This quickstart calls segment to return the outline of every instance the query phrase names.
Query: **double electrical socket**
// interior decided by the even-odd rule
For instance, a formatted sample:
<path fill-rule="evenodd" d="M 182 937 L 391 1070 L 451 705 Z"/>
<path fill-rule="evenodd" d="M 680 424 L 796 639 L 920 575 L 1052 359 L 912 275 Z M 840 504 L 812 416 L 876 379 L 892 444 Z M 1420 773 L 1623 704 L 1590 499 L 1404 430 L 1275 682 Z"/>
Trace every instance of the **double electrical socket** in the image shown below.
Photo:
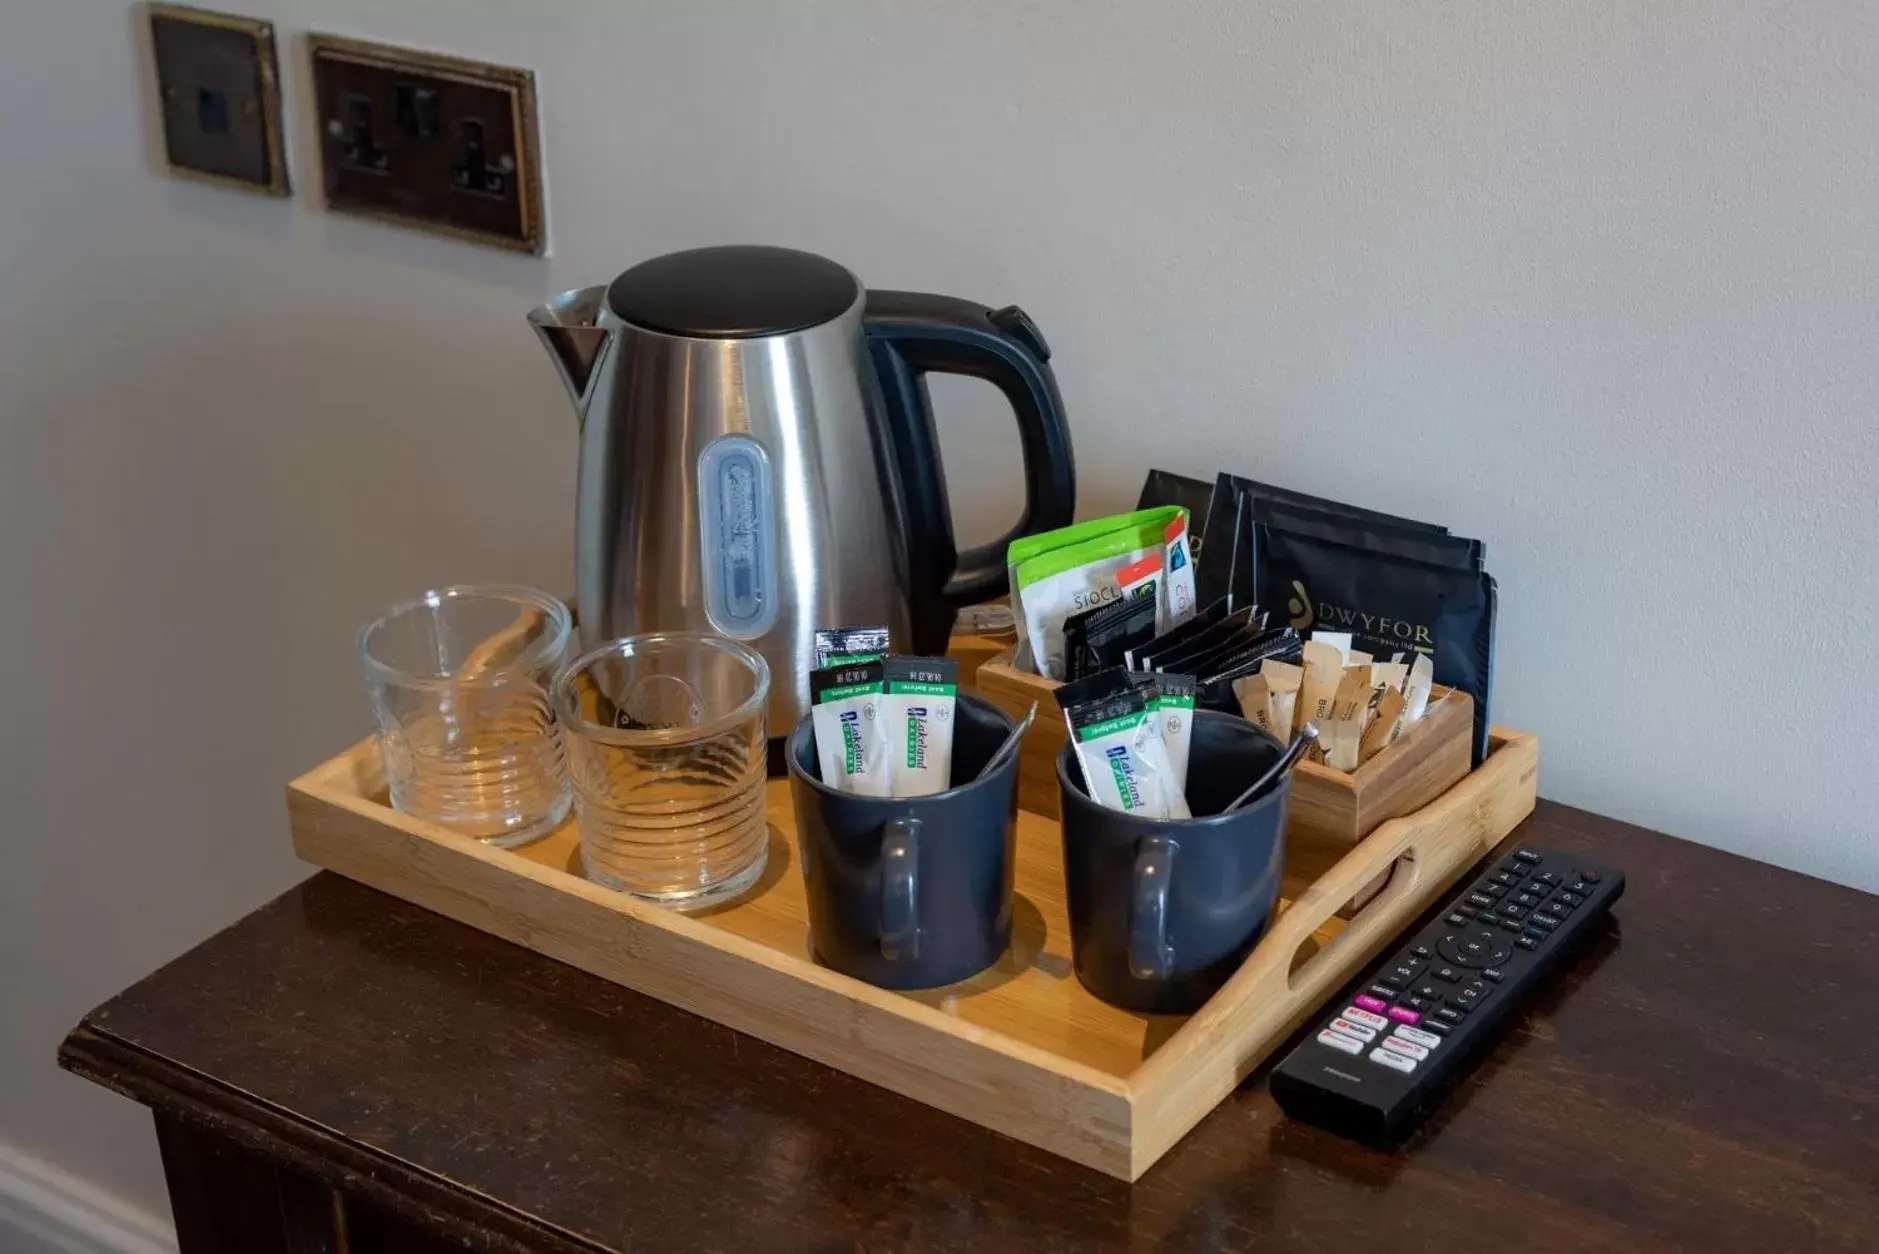
<path fill-rule="evenodd" d="M 323 186 L 328 207 L 537 255 L 545 248 L 534 77 L 530 71 L 335 36 L 306 37 L 319 135 Z M 179 174 L 286 196 L 289 188 L 282 137 L 282 106 L 273 27 L 265 21 L 166 4 L 149 6 L 168 164 Z"/>

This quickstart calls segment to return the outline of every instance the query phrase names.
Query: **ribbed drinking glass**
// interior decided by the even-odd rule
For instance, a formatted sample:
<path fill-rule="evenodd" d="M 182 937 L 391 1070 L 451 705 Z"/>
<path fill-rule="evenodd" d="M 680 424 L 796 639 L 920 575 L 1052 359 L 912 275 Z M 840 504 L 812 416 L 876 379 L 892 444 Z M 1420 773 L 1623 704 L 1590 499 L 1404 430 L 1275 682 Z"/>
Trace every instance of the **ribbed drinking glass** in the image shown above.
<path fill-rule="evenodd" d="M 359 632 L 358 645 L 377 722 L 384 770 L 394 808 L 497 846 L 514 848 L 546 834 L 566 816 L 571 797 L 562 745 L 548 690 L 554 675 L 566 658 L 572 625 L 568 609 L 553 597 L 522 587 L 467 585 L 439 589 L 394 606 Z"/>
<path fill-rule="evenodd" d="M 659 633 L 613 640 L 579 657 L 554 682 L 554 703 L 565 734 L 585 875 L 599 883 L 684 910 L 707 907 L 742 892 L 760 877 L 767 861 L 768 835 L 765 817 L 767 664 L 754 650 L 726 638 L 698 633 Z"/>

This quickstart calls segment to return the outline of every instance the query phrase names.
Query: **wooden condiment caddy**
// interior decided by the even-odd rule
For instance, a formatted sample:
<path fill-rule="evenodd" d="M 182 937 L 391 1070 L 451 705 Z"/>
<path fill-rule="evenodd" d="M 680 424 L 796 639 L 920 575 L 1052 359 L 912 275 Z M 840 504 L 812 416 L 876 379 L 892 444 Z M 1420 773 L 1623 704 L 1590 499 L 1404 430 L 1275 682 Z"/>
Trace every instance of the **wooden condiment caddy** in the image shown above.
<path fill-rule="evenodd" d="M 1466 693 L 1439 687 L 1433 689 L 1427 715 L 1393 744 L 1350 774 L 1307 760 L 1295 769 L 1289 828 L 1288 875 L 1313 879 L 1387 820 L 1418 810 L 1449 790 L 1469 773 L 1473 702 Z M 979 665 L 973 687 L 983 696 L 1017 719 L 1036 701 L 1037 719 L 1021 746 L 1019 796 L 1021 808 L 1054 818 L 1059 814 L 1059 790 L 1054 762 L 1069 733 L 1054 693 L 1061 683 L 1012 666 L 1015 649 L 1008 649 Z"/>

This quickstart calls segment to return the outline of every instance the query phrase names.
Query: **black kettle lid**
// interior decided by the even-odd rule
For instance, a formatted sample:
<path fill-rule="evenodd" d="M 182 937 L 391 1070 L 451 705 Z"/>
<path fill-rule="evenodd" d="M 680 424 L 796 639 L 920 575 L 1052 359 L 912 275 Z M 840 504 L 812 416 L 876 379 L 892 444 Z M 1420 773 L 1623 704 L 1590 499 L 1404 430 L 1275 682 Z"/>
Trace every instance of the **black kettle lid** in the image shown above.
<path fill-rule="evenodd" d="M 800 330 L 833 320 L 853 306 L 861 294 L 860 284 L 847 269 L 815 254 L 770 246 L 740 245 L 703 248 L 669 254 L 642 262 L 619 275 L 608 288 L 608 304 L 619 319 L 662 334 L 692 338 L 751 338 Z"/>

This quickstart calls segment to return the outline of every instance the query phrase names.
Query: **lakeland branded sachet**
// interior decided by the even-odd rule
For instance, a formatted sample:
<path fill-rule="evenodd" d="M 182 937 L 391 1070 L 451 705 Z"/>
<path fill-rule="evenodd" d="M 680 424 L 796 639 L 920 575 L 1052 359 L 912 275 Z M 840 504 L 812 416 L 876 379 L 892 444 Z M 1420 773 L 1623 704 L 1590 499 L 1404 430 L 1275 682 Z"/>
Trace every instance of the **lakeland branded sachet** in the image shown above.
<path fill-rule="evenodd" d="M 1148 513 L 1148 517 L 1027 558 L 1016 563 L 1013 581 L 1014 609 L 1023 615 L 1021 626 L 1039 673 L 1053 679 L 1065 679 L 1062 628 L 1067 616 L 1120 599 L 1122 592 L 1117 580 L 1118 572 L 1162 550 L 1165 526 L 1180 514 L 1177 506 Z M 1028 537 L 1011 545 L 1013 551 L 1041 537 Z"/>
<path fill-rule="evenodd" d="M 1172 779 L 1160 722 L 1147 697 L 1127 673 L 1116 669 L 1060 688 L 1057 692 L 1088 794 L 1097 804 L 1154 819 L 1190 817 L 1182 791 Z"/>
<path fill-rule="evenodd" d="M 890 648 L 890 630 L 882 625 L 869 627 L 825 628 L 814 631 L 813 642 L 816 667 L 820 669 L 876 660 L 886 655 Z"/>
<path fill-rule="evenodd" d="M 810 678 L 813 724 L 822 783 L 840 791 L 875 797 L 891 797 L 892 777 L 885 723 L 880 707 L 884 688 L 884 664 L 878 660 L 812 671 Z"/>
<path fill-rule="evenodd" d="M 1170 779 L 1185 797 L 1188 764 L 1196 702 L 1196 682 L 1192 676 L 1162 672 L 1137 678 L 1147 679 L 1152 687 L 1154 708 L 1160 716 L 1162 737 L 1168 762 Z"/>
<path fill-rule="evenodd" d="M 1153 639 L 1158 609 L 1156 593 L 1151 581 L 1123 599 L 1067 618 L 1064 625 L 1065 680 L 1074 680 L 1125 664 L 1127 653 Z"/>
<path fill-rule="evenodd" d="M 958 670 L 957 660 L 949 657 L 932 658 L 891 655 L 883 660 L 885 692 L 881 699 L 881 721 L 885 724 L 890 766 L 890 795 L 898 798 L 927 796 L 950 788 Z"/>
<path fill-rule="evenodd" d="M 1083 522 L 1046 532 L 1020 537 L 1007 546 L 1006 561 L 1012 612 L 1018 631 L 1018 653 L 1014 664 L 1045 674 L 1041 662 L 1033 656 L 1018 569 L 1026 562 L 1055 550 L 1097 539 L 1116 531 L 1152 523 L 1164 525 L 1179 513 L 1177 506 L 1159 506 Z M 1077 606 L 1069 612 L 1089 606 Z M 1103 599 L 1116 599 L 1114 594 Z"/>

